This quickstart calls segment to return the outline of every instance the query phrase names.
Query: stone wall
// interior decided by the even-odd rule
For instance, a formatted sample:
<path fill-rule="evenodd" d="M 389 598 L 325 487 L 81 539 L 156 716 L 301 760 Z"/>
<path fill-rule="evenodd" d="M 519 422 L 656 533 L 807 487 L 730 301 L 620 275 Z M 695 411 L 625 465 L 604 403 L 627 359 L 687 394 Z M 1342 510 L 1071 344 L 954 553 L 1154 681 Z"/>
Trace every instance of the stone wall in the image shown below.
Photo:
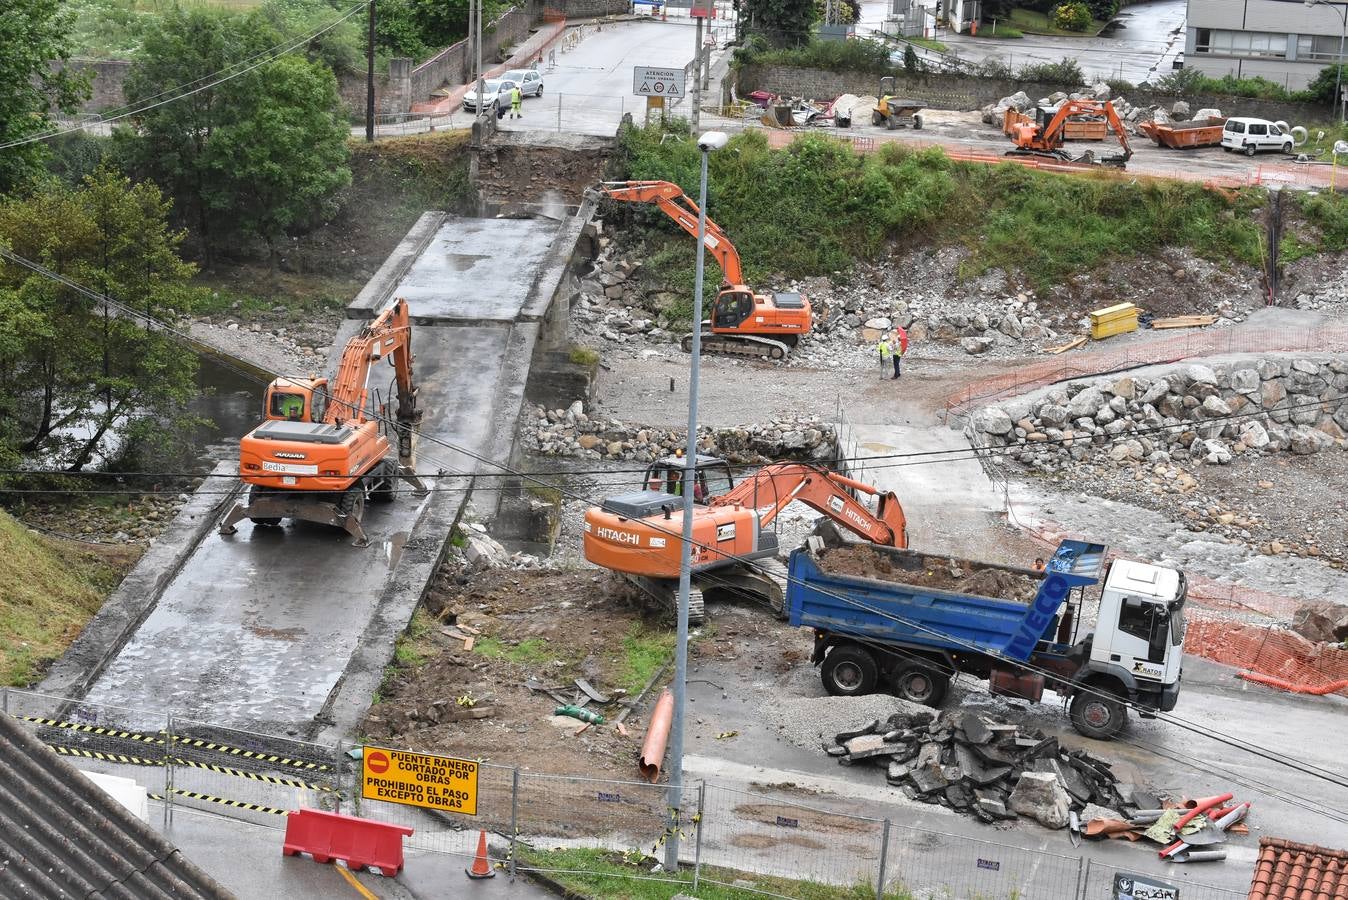
<path fill-rule="evenodd" d="M 1055 92 L 1080 90 L 1080 86 L 981 78 L 973 76 L 931 73 L 916 77 L 907 77 L 897 70 L 895 93 L 923 101 L 931 108 L 953 110 L 975 110 L 1022 90 L 1033 98 L 1044 98 Z M 737 69 L 735 83 L 740 97 L 755 90 L 816 99 L 828 99 L 845 93 L 875 95 L 879 86 L 879 76 L 869 72 L 841 71 L 774 65 L 751 65 Z M 1139 106 L 1163 106 L 1168 109 L 1178 99 L 1185 99 L 1193 109 L 1216 108 L 1229 115 L 1235 114 L 1281 120 L 1294 124 L 1331 119 L 1334 111 L 1320 105 L 1203 94 L 1178 97 L 1136 88 L 1123 92 L 1130 102 Z"/>
<path fill-rule="evenodd" d="M 409 76 L 412 60 L 405 58 L 392 58 L 389 62 L 389 71 L 385 73 L 375 72 L 375 108 L 377 116 L 397 115 L 409 111 L 413 98 Z M 363 123 L 365 118 L 367 82 L 366 73 L 345 73 L 338 76 L 338 91 L 353 120 Z"/>
<path fill-rule="evenodd" d="M 627 0 L 552 0 L 547 5 L 548 10 L 558 12 L 569 20 L 627 14 L 631 9 L 631 3 Z"/>
<path fill-rule="evenodd" d="M 1005 456 L 1042 471 L 1054 472 L 1073 462 L 1108 459 L 1120 465 L 1194 460 L 1212 464 L 1228 464 L 1235 455 L 1288 451 L 1300 455 L 1348 447 L 1348 401 L 1338 399 L 1348 395 L 1348 362 L 1341 358 L 1319 359 L 1278 356 L 1208 365 L 1190 364 L 1149 371 L 1146 375 L 1102 378 L 1072 382 L 1032 399 L 1021 399 L 977 411 L 970 422 L 971 437 L 977 445 L 1006 449 Z"/>
<path fill-rule="evenodd" d="M 125 105 L 124 94 L 124 84 L 132 63 L 122 60 L 101 60 L 82 58 L 74 58 L 69 61 L 72 68 L 88 73 L 91 78 L 92 95 L 78 110 L 82 113 L 99 113 Z M 53 62 L 51 68 L 58 72 L 63 66 L 58 62 Z"/>
<path fill-rule="evenodd" d="M 567 410 L 535 408 L 521 417 L 520 449 L 540 455 L 645 462 L 672 455 L 686 446 L 686 431 L 652 428 L 614 420 L 588 417 L 581 401 L 575 401 Z M 724 458 L 733 463 L 759 464 L 778 459 L 826 460 L 835 457 L 837 440 L 833 425 L 812 417 L 796 417 L 740 427 L 699 429 L 699 451 Z"/>

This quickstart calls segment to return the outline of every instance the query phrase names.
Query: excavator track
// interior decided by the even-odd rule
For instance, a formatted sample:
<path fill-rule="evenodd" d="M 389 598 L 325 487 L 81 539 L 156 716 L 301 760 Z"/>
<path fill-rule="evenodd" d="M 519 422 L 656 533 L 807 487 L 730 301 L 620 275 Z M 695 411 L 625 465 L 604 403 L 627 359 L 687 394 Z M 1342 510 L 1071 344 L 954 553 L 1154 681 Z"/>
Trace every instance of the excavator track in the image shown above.
<path fill-rule="evenodd" d="M 785 358 L 791 349 L 788 344 L 771 338 L 749 335 L 733 335 L 719 334 L 704 330 L 701 334 L 701 350 L 707 353 L 779 360 Z M 693 335 L 691 333 L 684 336 L 681 342 L 682 349 L 686 352 L 691 352 Z"/>
<path fill-rule="evenodd" d="M 669 613 L 677 618 L 678 604 L 678 581 L 666 579 L 657 579 L 622 573 L 623 579 L 637 588 L 653 600 L 658 608 Z M 702 590 L 696 584 L 690 587 L 689 602 L 689 626 L 704 624 L 706 620 L 705 602 Z"/>

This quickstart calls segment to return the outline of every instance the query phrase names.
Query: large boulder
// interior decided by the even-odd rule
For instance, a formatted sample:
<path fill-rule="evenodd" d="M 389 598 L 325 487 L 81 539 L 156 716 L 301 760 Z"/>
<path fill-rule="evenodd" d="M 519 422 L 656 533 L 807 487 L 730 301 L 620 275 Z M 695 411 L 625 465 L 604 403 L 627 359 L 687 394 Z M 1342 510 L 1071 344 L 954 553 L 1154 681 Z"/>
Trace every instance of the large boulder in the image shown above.
<path fill-rule="evenodd" d="M 1250 448 L 1257 449 L 1264 449 L 1271 442 L 1268 432 L 1260 422 L 1251 420 L 1244 423 L 1240 430 L 1240 441 Z"/>
<path fill-rule="evenodd" d="M 1219 440 L 1213 439 L 1208 439 L 1195 444 L 1192 450 L 1196 455 L 1200 455 L 1204 462 L 1217 465 L 1224 465 L 1230 463 L 1232 459 L 1231 450 Z"/>
<path fill-rule="evenodd" d="M 1042 424 L 1049 427 L 1059 427 L 1065 424 L 1069 418 L 1069 411 L 1066 407 L 1050 402 L 1040 408 L 1038 415 Z M 1344 410 L 1348 413 L 1348 404 L 1344 405 Z"/>
<path fill-rule="evenodd" d="M 1010 795 L 1010 808 L 1015 812 L 1033 819 L 1048 828 L 1059 829 L 1066 827 L 1069 820 L 1070 803 L 1067 791 L 1053 772 L 1023 772 Z"/>
<path fill-rule="evenodd" d="M 1310 640 L 1320 642 L 1342 642 L 1348 640 L 1348 607 L 1334 602 L 1321 600 L 1308 602 L 1297 609 L 1293 617 L 1292 628 L 1295 632 Z"/>
<path fill-rule="evenodd" d="M 1237 393 L 1246 394 L 1253 394 L 1259 392 L 1261 381 L 1258 371 L 1252 368 L 1241 368 L 1231 372 L 1230 377 L 1231 389 Z"/>
<path fill-rule="evenodd" d="M 988 351 L 992 347 L 994 342 L 992 338 L 980 335 L 966 337 L 961 340 L 961 346 L 964 351 L 971 355 L 980 355 Z"/>
<path fill-rule="evenodd" d="M 1007 435 L 1014 429 L 1014 422 L 1008 413 L 997 407 L 991 407 L 981 410 L 976 416 L 976 427 L 983 432 L 996 435 Z"/>
<path fill-rule="evenodd" d="M 1073 419 L 1094 417 L 1105 403 L 1105 399 L 1102 392 L 1093 386 L 1079 392 L 1069 403 L 1068 408 L 1069 416 Z"/>
<path fill-rule="evenodd" d="M 467 536 L 464 554 L 470 570 L 475 571 L 480 571 L 505 565 L 510 556 L 503 546 L 487 535 L 471 534 Z"/>

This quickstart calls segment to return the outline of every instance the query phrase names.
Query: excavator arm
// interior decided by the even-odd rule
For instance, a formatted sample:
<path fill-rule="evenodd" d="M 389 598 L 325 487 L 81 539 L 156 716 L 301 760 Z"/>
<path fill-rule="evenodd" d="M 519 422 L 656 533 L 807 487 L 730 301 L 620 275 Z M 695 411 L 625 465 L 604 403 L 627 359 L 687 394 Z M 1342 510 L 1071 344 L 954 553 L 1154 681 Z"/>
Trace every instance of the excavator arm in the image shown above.
<path fill-rule="evenodd" d="M 760 527 L 767 527 L 786 506 L 799 500 L 867 541 L 901 548 L 906 547 L 906 519 L 897 497 L 891 492 L 882 492 L 872 486 L 840 474 L 807 464 L 781 463 L 764 467 L 726 493 L 711 500 L 710 506 L 738 505 L 757 509 Z M 873 513 L 847 493 L 850 488 L 878 497 L 877 511 Z"/>
<path fill-rule="evenodd" d="M 625 202 L 654 203 L 696 241 L 698 231 L 699 207 L 678 185 L 663 181 L 628 181 L 624 182 L 603 182 L 593 190 L 600 196 Z M 707 251 L 715 258 L 722 269 L 726 285 L 744 284 L 742 267 L 738 251 L 720 226 L 708 219 L 705 224 L 706 230 L 704 243 Z"/>
<path fill-rule="evenodd" d="M 393 305 L 364 327 L 349 341 L 342 355 L 331 389 L 331 397 L 325 419 L 328 424 L 364 420 L 368 393 L 368 383 L 372 363 L 388 355 L 395 369 L 398 398 L 397 419 L 400 424 L 409 425 L 419 421 L 420 413 L 416 407 L 416 387 L 413 380 L 410 325 L 407 301 L 399 297 Z"/>
<path fill-rule="evenodd" d="M 1121 158 L 1124 163 L 1131 158 L 1133 152 L 1127 136 L 1127 132 L 1112 103 L 1108 101 L 1082 100 L 1064 102 L 1043 130 L 1039 140 L 1041 150 L 1061 147 L 1067 120 L 1073 115 L 1103 115 L 1122 146 Z"/>

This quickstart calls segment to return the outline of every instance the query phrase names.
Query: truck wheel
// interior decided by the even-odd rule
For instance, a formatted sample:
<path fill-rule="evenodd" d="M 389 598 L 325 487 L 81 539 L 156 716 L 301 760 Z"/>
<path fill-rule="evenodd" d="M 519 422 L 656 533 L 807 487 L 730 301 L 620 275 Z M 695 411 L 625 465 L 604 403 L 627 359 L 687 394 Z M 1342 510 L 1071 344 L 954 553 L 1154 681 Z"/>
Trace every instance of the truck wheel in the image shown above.
<path fill-rule="evenodd" d="M 894 678 L 895 691 L 899 697 L 908 701 L 933 707 L 940 707 L 949 688 L 949 680 L 948 676 L 927 666 L 918 664 L 908 664 L 899 669 Z"/>
<path fill-rule="evenodd" d="M 921 116 L 922 115 L 914 114 L 912 118 L 913 122 L 913 126 L 914 130 L 921 130 L 923 127 L 923 120 Z"/>
<path fill-rule="evenodd" d="M 873 693 L 878 676 L 878 666 L 870 652 L 858 646 L 840 646 L 832 649 L 826 656 L 821 668 L 821 675 L 826 692 L 834 696 L 856 696 Z"/>
<path fill-rule="evenodd" d="M 1247 157 L 1251 157 L 1255 156 L 1256 150 L 1256 146 L 1253 144 L 1246 144 L 1244 148 L 1244 153 Z"/>
<path fill-rule="evenodd" d="M 872 126 L 878 126 L 882 124 L 883 118 L 881 114 L 877 111 L 873 110 L 871 120 Z"/>
<path fill-rule="evenodd" d="M 1098 688 L 1089 692 L 1079 691 L 1073 696 L 1070 707 L 1070 717 L 1073 727 L 1082 735 L 1102 740 L 1110 740 L 1122 730 L 1126 722 L 1127 711 L 1123 701 L 1114 695 L 1102 692 Z"/>

